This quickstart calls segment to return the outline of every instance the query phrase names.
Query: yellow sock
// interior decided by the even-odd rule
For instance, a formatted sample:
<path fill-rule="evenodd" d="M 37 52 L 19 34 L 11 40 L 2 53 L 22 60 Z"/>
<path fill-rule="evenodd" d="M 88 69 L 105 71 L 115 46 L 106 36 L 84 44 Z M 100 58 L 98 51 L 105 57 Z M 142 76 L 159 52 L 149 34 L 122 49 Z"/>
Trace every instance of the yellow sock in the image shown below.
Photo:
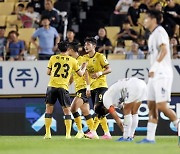
<path fill-rule="evenodd" d="M 90 131 L 93 130 L 94 123 L 93 118 L 89 118 L 91 119 L 86 120 L 86 122 Z"/>
<path fill-rule="evenodd" d="M 52 121 L 52 118 L 45 118 L 45 124 L 46 132 L 47 136 L 49 134 L 51 134 L 51 130 L 50 129 Z"/>
<path fill-rule="evenodd" d="M 100 118 L 100 123 L 104 132 L 104 133 L 108 133 L 109 131 L 109 129 L 107 123 L 107 118 L 105 117 L 101 119 Z"/>
<path fill-rule="evenodd" d="M 79 116 L 75 118 L 74 119 L 74 120 L 77 126 L 78 130 L 78 131 L 82 131 L 82 121 L 80 116 Z"/>
<path fill-rule="evenodd" d="M 70 136 L 71 134 L 71 130 L 72 120 L 70 119 L 65 119 L 64 121 L 66 129 L 66 136 Z"/>
<path fill-rule="evenodd" d="M 97 127 L 98 128 L 100 121 L 98 117 L 95 117 L 94 120 L 93 130 L 96 131 Z"/>

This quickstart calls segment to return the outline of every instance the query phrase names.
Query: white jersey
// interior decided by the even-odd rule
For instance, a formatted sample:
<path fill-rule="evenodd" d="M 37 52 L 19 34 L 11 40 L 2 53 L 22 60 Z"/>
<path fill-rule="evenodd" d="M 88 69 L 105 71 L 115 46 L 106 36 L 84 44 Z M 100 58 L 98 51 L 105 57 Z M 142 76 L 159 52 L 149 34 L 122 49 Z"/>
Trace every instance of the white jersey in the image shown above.
<path fill-rule="evenodd" d="M 110 87 L 105 93 L 103 97 L 103 103 L 106 108 L 109 109 L 109 108 L 112 104 L 114 107 L 118 107 L 122 106 L 119 104 L 123 103 L 126 103 L 139 102 L 143 101 L 147 99 L 147 88 L 146 84 L 143 80 L 136 78 L 127 78 L 119 80 L 111 86 Z"/>
<path fill-rule="evenodd" d="M 158 26 L 152 33 L 149 38 L 148 42 L 148 46 L 150 54 L 150 61 L 151 67 L 156 62 L 159 57 L 160 50 L 160 46 L 163 44 L 165 44 L 167 48 L 167 53 L 163 59 L 160 63 L 159 68 L 156 70 L 155 74 L 155 78 L 162 77 L 172 77 L 173 75 L 172 65 L 171 56 L 170 47 L 169 38 L 167 33 L 163 27 L 162 26 Z"/>

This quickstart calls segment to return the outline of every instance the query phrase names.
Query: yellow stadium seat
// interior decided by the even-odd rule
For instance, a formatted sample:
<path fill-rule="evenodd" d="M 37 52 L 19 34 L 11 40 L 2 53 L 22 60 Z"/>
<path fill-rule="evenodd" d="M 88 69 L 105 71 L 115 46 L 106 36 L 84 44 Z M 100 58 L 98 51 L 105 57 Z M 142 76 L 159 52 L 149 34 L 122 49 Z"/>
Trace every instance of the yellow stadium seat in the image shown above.
<path fill-rule="evenodd" d="M 0 15 L 0 26 L 5 26 L 6 24 L 6 15 Z"/>
<path fill-rule="evenodd" d="M 5 3 L 0 3 L 0 14 L 3 15 L 10 15 L 14 10 L 14 2 L 7 2 Z"/>
<path fill-rule="evenodd" d="M 126 51 L 130 51 L 131 49 L 131 48 L 133 41 L 131 40 L 125 40 L 124 42 Z"/>
<path fill-rule="evenodd" d="M 20 0 L 4 0 L 4 2 L 18 2 Z"/>
<path fill-rule="evenodd" d="M 29 44 L 30 41 L 32 36 L 35 31 L 35 28 L 19 28 L 18 31 L 19 35 L 19 39 L 23 40 Z"/>
<path fill-rule="evenodd" d="M 9 32 L 12 31 L 16 31 L 17 30 L 16 27 L 7 27 L 5 31 L 5 36 L 8 36 Z"/>
<path fill-rule="evenodd" d="M 109 26 L 105 27 L 105 28 L 107 32 L 107 36 L 110 40 L 112 44 L 113 48 L 114 47 L 117 45 L 117 34 L 119 33 L 120 29 L 120 27 L 116 26 Z"/>
<path fill-rule="evenodd" d="M 108 54 L 108 60 L 122 60 L 126 58 L 126 55 L 124 54 Z"/>
<path fill-rule="evenodd" d="M 7 15 L 6 24 L 7 27 L 11 27 L 15 26 L 22 27 L 22 22 L 20 19 L 19 21 L 17 15 Z"/>

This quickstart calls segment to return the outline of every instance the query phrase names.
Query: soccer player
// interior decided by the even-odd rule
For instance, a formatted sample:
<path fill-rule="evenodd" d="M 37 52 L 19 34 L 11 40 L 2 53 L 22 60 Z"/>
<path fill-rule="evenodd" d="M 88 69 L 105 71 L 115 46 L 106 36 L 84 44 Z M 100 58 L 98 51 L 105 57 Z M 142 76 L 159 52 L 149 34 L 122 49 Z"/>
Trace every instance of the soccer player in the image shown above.
<path fill-rule="evenodd" d="M 87 54 L 84 57 L 88 63 L 87 67 L 87 71 L 89 75 L 90 85 L 90 90 L 92 91 L 87 91 L 87 94 L 91 96 L 94 107 L 95 111 L 96 110 L 96 106 L 103 103 L 103 96 L 105 92 L 107 89 L 106 74 L 109 74 L 111 71 L 109 64 L 107 60 L 104 55 L 95 51 L 97 40 L 92 37 L 93 38 L 89 38 L 85 39 L 85 47 L 84 47 Z M 99 138 L 96 132 L 96 130 L 99 124 L 100 123 L 104 132 L 104 134 L 102 137 L 102 139 L 110 139 L 112 138 L 109 132 L 109 127 L 108 129 L 107 121 L 106 117 L 99 119 L 97 115 L 96 115 L 94 119 L 94 123 L 93 130 L 84 135 L 89 138 L 97 139 Z"/>
<path fill-rule="evenodd" d="M 80 70 L 77 60 L 69 56 L 67 51 L 68 45 L 66 42 L 61 42 L 57 45 L 61 53 L 57 55 L 51 56 L 51 57 L 48 64 L 47 74 L 50 75 L 50 80 L 47 88 L 46 97 L 46 102 L 45 121 L 46 133 L 44 137 L 44 139 L 50 139 L 51 137 L 51 133 L 50 128 L 52 121 L 52 116 L 54 105 L 58 99 L 62 107 L 65 117 L 66 135 L 66 139 L 70 139 L 71 137 L 70 132 L 71 134 L 71 126 L 72 124 L 70 107 L 71 103 L 69 94 L 68 90 L 68 86 L 71 74 L 73 70 L 76 71 L 79 76 L 83 76 L 84 73 L 86 68 L 86 64 L 84 63 Z"/>
<path fill-rule="evenodd" d="M 167 33 L 163 27 L 159 25 L 162 20 L 161 21 L 162 16 L 160 12 L 154 10 L 150 10 L 152 11 L 147 12 L 146 19 L 145 17 L 144 24 L 145 28 L 150 30 L 151 34 L 149 38 L 148 45 L 149 50 L 150 54 L 150 62 L 151 66 L 149 71 L 148 90 L 148 98 L 149 116 L 149 120 L 147 126 L 147 137 L 139 142 L 137 143 L 155 143 L 155 134 L 157 126 L 158 118 L 158 111 L 160 111 L 164 113 L 173 123 L 176 128 L 178 124 L 178 120 L 176 115 L 174 111 L 169 108 L 168 103 L 171 99 L 171 89 L 173 78 L 173 73 L 171 61 L 171 55 L 169 43 L 169 38 Z"/>
<path fill-rule="evenodd" d="M 110 113 L 115 120 L 118 126 L 119 126 L 123 133 L 123 137 L 119 138 L 117 141 L 123 142 L 124 141 L 132 141 L 134 136 L 135 130 L 137 128 L 138 124 L 138 113 L 137 113 L 142 101 L 145 101 L 147 98 L 147 87 L 146 83 L 142 80 L 137 78 L 124 78 L 126 79 L 121 79 L 119 80 L 111 86 L 110 87 L 105 93 L 103 97 L 103 105 L 106 107 L 100 106 L 96 111 L 100 114 L 98 115 L 103 115 L 107 113 L 107 111 Z M 122 107 L 123 106 L 124 121 L 122 126 L 122 124 L 121 120 L 118 116 L 115 110 L 115 108 L 117 108 L 121 109 Z"/>
<path fill-rule="evenodd" d="M 71 107 L 71 111 L 74 117 L 74 120 L 76 124 L 78 129 L 78 133 L 76 134 L 75 138 L 79 138 L 79 139 L 84 137 L 84 133 L 82 129 L 82 123 L 80 114 L 78 113 L 78 109 L 80 108 L 86 120 L 86 122 L 90 131 L 91 130 L 93 129 L 93 123 L 94 125 L 93 119 L 90 113 L 90 108 L 87 96 L 86 95 L 86 88 L 88 88 L 86 81 L 85 76 L 80 77 L 75 71 L 72 76 L 71 81 L 72 83 L 74 80 L 75 86 L 76 96 L 73 100 Z M 83 57 L 78 54 L 78 50 L 79 46 L 78 43 L 74 42 L 70 43 L 69 44 L 68 51 L 70 56 L 71 56 L 77 60 L 80 66 L 81 65 L 84 63 Z"/>

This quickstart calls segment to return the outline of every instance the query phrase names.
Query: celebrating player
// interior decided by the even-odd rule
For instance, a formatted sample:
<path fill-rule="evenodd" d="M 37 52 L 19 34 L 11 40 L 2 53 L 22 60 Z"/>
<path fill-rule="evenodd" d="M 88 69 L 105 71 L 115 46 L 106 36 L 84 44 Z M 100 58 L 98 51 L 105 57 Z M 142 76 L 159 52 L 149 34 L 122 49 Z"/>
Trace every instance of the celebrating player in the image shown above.
<path fill-rule="evenodd" d="M 107 88 L 106 76 L 105 75 L 110 73 L 111 71 L 109 64 L 104 55 L 95 51 L 96 45 L 96 39 L 92 38 L 89 38 L 85 39 L 85 50 L 88 54 L 84 56 L 84 57 L 88 63 L 87 68 L 87 69 L 89 76 L 90 83 L 90 87 L 91 93 L 88 89 L 87 94 L 90 95 L 91 95 L 92 101 L 95 109 L 96 111 L 96 106 L 103 103 L 103 96 Z M 104 136 L 103 134 L 102 139 L 110 139 L 112 138 L 109 132 L 109 128 L 108 128 L 106 116 L 100 119 L 99 120 L 98 116 L 95 116 L 93 130 L 84 135 L 89 138 L 94 138 L 98 139 L 99 138 L 96 132 L 96 130 L 99 124 L 100 123 L 104 131 Z"/>
<path fill-rule="evenodd" d="M 61 42 L 57 45 L 61 53 L 57 55 L 51 56 L 50 61 L 49 59 L 47 74 L 50 75 L 50 80 L 47 88 L 46 97 L 46 104 L 45 121 L 46 133 L 44 138 L 46 139 L 50 139 L 51 137 L 51 133 L 50 128 L 52 121 L 52 116 L 54 105 L 58 99 L 63 109 L 63 110 L 65 117 L 66 135 L 66 139 L 70 139 L 71 137 L 70 132 L 71 134 L 71 126 L 72 124 L 70 107 L 71 103 L 69 94 L 68 90 L 68 86 L 72 70 L 76 71 L 79 76 L 83 76 L 84 73 L 86 68 L 86 64 L 82 65 L 82 69 L 79 68 L 78 61 L 75 59 L 69 56 L 67 51 L 68 45 L 66 42 Z"/>
<path fill-rule="evenodd" d="M 93 128 L 93 119 L 89 111 L 90 108 L 87 96 L 86 95 L 86 90 L 87 86 L 85 76 L 80 77 L 75 71 L 71 77 L 71 81 L 73 81 L 74 79 L 76 93 L 76 97 L 73 100 L 71 107 L 71 111 L 74 117 L 74 120 L 76 124 L 78 129 L 78 133 L 76 134 L 75 138 L 83 138 L 84 136 L 84 134 L 82 128 L 82 124 L 81 117 L 78 112 L 79 107 L 80 108 L 86 120 L 89 130 L 92 130 Z M 70 43 L 68 49 L 69 55 L 78 60 L 79 65 L 82 65 L 84 61 L 82 55 L 81 57 L 78 53 L 78 43 L 72 43 L 74 42 Z"/>
<path fill-rule="evenodd" d="M 178 120 L 176 115 L 174 111 L 169 108 L 168 103 L 171 99 L 171 89 L 173 78 L 173 73 L 171 61 L 171 55 L 169 43 L 169 38 L 167 33 L 163 27 L 159 25 L 162 20 L 162 16 L 160 12 L 153 10 L 152 10 L 147 13 L 144 23 L 145 28 L 149 29 L 151 33 L 151 34 L 149 38 L 148 44 L 150 55 L 150 61 L 151 67 L 149 71 L 148 92 L 148 99 L 149 115 L 149 119 L 147 127 L 147 137 L 138 143 L 155 143 L 155 134 L 157 126 L 158 118 L 158 111 L 162 112 L 172 121 L 176 128 L 178 124 Z"/>
<path fill-rule="evenodd" d="M 138 113 L 137 113 L 142 101 L 146 100 L 147 98 L 147 86 L 145 82 L 144 81 L 137 78 L 124 78 L 126 79 L 119 80 L 111 86 L 110 87 L 105 93 L 103 99 L 103 105 L 105 106 L 99 106 L 97 110 L 98 114 L 100 115 L 104 115 L 109 112 L 115 120 L 117 124 L 121 129 L 123 133 L 123 137 L 119 138 L 117 141 L 123 142 L 126 141 L 132 141 L 134 136 L 135 130 L 138 125 Z M 122 108 L 124 105 L 123 109 L 124 119 L 123 125 L 115 110 L 115 108 Z"/>

